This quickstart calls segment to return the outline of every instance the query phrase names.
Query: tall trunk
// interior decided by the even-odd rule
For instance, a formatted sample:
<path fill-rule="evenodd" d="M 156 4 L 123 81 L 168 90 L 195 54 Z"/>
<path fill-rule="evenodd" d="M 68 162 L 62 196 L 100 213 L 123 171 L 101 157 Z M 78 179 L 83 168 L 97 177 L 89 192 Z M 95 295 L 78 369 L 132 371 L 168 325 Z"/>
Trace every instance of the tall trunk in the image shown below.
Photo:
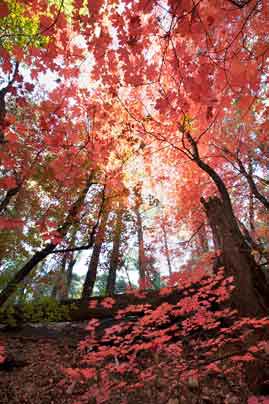
<path fill-rule="evenodd" d="M 74 252 L 71 256 L 69 261 L 68 264 L 66 272 L 66 296 L 63 296 L 63 299 L 68 299 L 70 292 L 73 275 L 73 269 L 76 263 L 77 259 L 77 257 L 74 257 Z"/>
<path fill-rule="evenodd" d="M 135 209 L 135 213 L 137 221 L 137 227 L 138 247 L 139 249 L 138 254 L 139 278 L 139 282 L 141 288 L 145 287 L 146 279 L 146 262 L 145 253 L 144 242 L 143 231 L 141 215 L 139 210 L 139 206 L 136 205 L 134 211 Z"/>
<path fill-rule="evenodd" d="M 255 224 L 254 226 L 255 220 L 255 216 L 254 201 L 254 197 L 252 188 L 249 184 L 249 227 L 251 231 L 251 235 L 255 240 Z M 250 176 L 253 177 L 253 169 L 252 160 L 250 156 L 249 155 L 248 164 L 248 171 Z"/>
<path fill-rule="evenodd" d="M 169 249 L 168 244 L 167 235 L 166 226 L 164 220 L 162 220 L 162 224 L 161 224 L 163 235 L 164 247 L 165 255 L 167 262 L 169 272 L 169 276 L 173 275 L 172 274 L 172 267 L 171 262 Z"/>
<path fill-rule="evenodd" d="M 141 188 L 141 183 L 137 184 L 134 190 L 135 196 L 135 203 L 134 210 L 136 217 L 137 230 L 138 246 L 138 257 L 139 281 L 139 285 L 142 289 L 146 287 L 147 278 L 146 273 L 146 258 L 144 244 L 144 240 L 142 220 L 140 212 L 140 207 L 142 203 Z"/>
<path fill-rule="evenodd" d="M 112 295 L 115 293 L 116 275 L 117 270 L 119 261 L 120 245 L 121 241 L 122 225 L 123 210 L 119 209 L 117 213 L 117 217 L 114 231 L 113 244 L 108 276 L 106 288 L 106 295 Z"/>
<path fill-rule="evenodd" d="M 205 209 L 209 224 L 211 228 L 216 245 L 221 250 L 221 254 L 217 259 L 217 267 L 224 267 L 227 276 L 233 276 L 235 281 L 235 289 L 232 295 L 232 303 L 238 310 L 241 315 L 250 316 L 258 316 L 268 314 L 269 304 L 269 289 L 264 275 L 251 254 L 251 250 L 241 234 L 234 231 L 233 225 L 230 221 L 225 207 L 222 201 L 218 197 L 213 197 L 206 201 L 202 199 L 202 202 Z"/>
<path fill-rule="evenodd" d="M 60 301 L 65 300 L 67 300 L 69 296 L 72 279 L 73 269 L 76 262 L 76 258 L 74 258 L 74 251 L 72 254 L 68 256 L 68 252 L 64 254 L 63 259 L 61 263 L 61 267 L 57 277 L 56 278 L 55 283 L 52 290 L 51 297 Z"/>
<path fill-rule="evenodd" d="M 6 102 L 5 97 L 8 92 L 11 88 L 14 82 L 19 71 L 19 64 L 20 63 L 16 62 L 14 68 L 14 69 L 11 80 L 7 83 L 7 86 L 1 89 L 0 92 L 0 144 L 2 144 L 6 143 L 6 141 L 4 135 L 5 122 L 6 114 Z"/>
<path fill-rule="evenodd" d="M 36 252 L 28 262 L 15 274 L 13 278 L 2 291 L 0 294 L 0 307 L 4 304 L 15 291 L 20 283 L 28 276 L 35 267 L 40 262 L 53 252 L 59 242 L 54 242 L 47 245 L 40 251 Z M 88 180 L 85 187 L 76 201 L 72 206 L 69 211 L 66 219 L 63 225 L 58 227 L 57 232 L 63 237 L 66 235 L 82 205 L 86 196 L 91 185 L 92 179 L 92 174 Z"/>
<path fill-rule="evenodd" d="M 204 225 L 202 225 L 198 232 L 199 247 L 201 254 L 207 253 L 209 250 L 207 234 L 206 229 L 205 223 Z"/>
<path fill-rule="evenodd" d="M 133 288 L 133 286 L 131 282 L 128 270 L 128 262 L 127 265 L 124 265 L 124 269 L 127 277 L 128 283 L 128 285 L 131 291 Z"/>
<path fill-rule="evenodd" d="M 54 284 L 51 295 L 51 297 L 58 300 L 62 300 L 64 294 L 65 296 L 66 294 L 66 273 L 67 255 L 68 254 L 64 253 L 61 260 L 59 269 L 57 272 Z"/>
<path fill-rule="evenodd" d="M 82 299 L 87 300 L 92 294 L 94 286 L 96 280 L 97 272 L 102 245 L 104 241 L 106 224 L 108 219 L 109 211 L 105 205 L 103 210 L 100 223 L 98 228 L 92 253 L 86 276 L 83 287 L 82 294 Z"/>
<path fill-rule="evenodd" d="M 68 299 L 69 294 L 72 280 L 73 269 L 77 259 L 77 257 L 75 257 L 75 251 L 68 251 L 64 253 L 63 254 L 63 258 L 62 275 L 61 273 L 62 279 L 62 285 L 60 285 L 58 294 L 59 300 L 63 300 Z M 76 236 L 77 232 L 76 229 L 71 236 L 70 245 L 71 248 L 74 248 L 76 240 Z"/>
<path fill-rule="evenodd" d="M 6 103 L 5 98 L 8 91 L 9 91 L 13 84 L 15 80 L 19 70 L 19 65 L 16 61 L 15 65 L 12 79 L 9 82 L 6 87 L 1 89 L 0 92 L 0 145 L 3 144 L 7 143 L 7 142 L 4 135 L 5 124 L 6 112 Z M 9 189 L 3 199 L 1 200 L 0 205 L 0 213 L 4 212 L 13 196 L 15 196 L 19 191 L 21 187 L 21 184 L 16 184 L 18 185 L 13 188 Z"/>
<path fill-rule="evenodd" d="M 57 299 L 58 283 L 58 279 L 55 284 L 53 286 L 50 296 L 51 298 L 56 300 Z"/>
<path fill-rule="evenodd" d="M 187 134 L 187 138 L 191 145 L 192 149 L 192 158 L 200 168 L 208 174 L 214 182 L 218 189 L 221 199 L 217 197 L 210 198 L 206 201 L 201 198 L 213 235 L 215 247 L 221 250 L 222 252 L 218 259 L 217 265 L 224 267 L 225 272 L 228 276 L 232 275 L 235 280 L 235 289 L 233 293 L 232 300 L 241 315 L 249 315 L 260 316 L 268 314 L 269 306 L 269 286 L 263 273 L 251 254 L 251 249 L 245 240 L 234 214 L 229 194 L 225 185 L 221 178 L 212 167 L 203 161 L 200 157 L 197 144 L 190 134 Z"/>

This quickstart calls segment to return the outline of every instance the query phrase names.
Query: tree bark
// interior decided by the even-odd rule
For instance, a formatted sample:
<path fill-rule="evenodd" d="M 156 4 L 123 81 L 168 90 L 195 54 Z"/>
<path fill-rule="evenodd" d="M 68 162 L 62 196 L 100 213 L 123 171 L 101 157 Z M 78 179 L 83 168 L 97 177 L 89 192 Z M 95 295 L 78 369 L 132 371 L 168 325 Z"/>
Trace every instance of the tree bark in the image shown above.
<path fill-rule="evenodd" d="M 264 275 L 261 269 L 256 263 L 254 258 L 251 254 L 251 249 L 245 241 L 242 235 L 235 231 L 233 224 L 230 220 L 230 215 L 222 201 L 216 196 L 205 201 L 203 198 L 201 201 L 205 209 L 209 224 L 212 230 L 215 246 L 222 252 L 217 258 L 216 267 L 224 267 L 226 276 L 233 276 L 235 283 L 235 290 L 233 291 L 231 301 L 241 315 L 246 316 L 263 316 L 268 314 L 269 306 L 269 288 Z"/>
<path fill-rule="evenodd" d="M 139 210 L 139 206 L 136 204 L 135 208 L 135 212 L 137 223 L 137 230 L 138 244 L 139 252 L 138 250 L 139 257 L 138 255 L 139 276 L 139 281 L 140 287 L 145 288 L 146 278 L 146 262 L 145 253 L 144 242 L 143 231 L 141 215 Z"/>
<path fill-rule="evenodd" d="M 167 262 L 167 264 L 169 272 L 169 276 L 173 275 L 172 274 L 172 267 L 171 262 L 169 249 L 168 244 L 167 235 L 166 226 L 164 221 L 162 218 L 162 222 L 161 225 L 163 233 L 164 249 L 165 255 Z"/>
<path fill-rule="evenodd" d="M 6 110 L 6 105 L 5 96 L 12 86 L 15 80 L 19 70 L 19 65 L 17 61 L 15 64 L 13 75 L 7 86 L 1 89 L 0 92 L 0 145 L 3 144 L 7 143 L 7 142 L 4 135 L 5 124 Z M 0 213 L 4 211 L 7 207 L 9 203 L 13 196 L 14 196 L 20 191 L 21 185 L 22 184 L 16 184 L 18 185 L 13 188 L 9 189 L 6 193 L 0 204 Z"/>
<path fill-rule="evenodd" d="M 199 248 L 201 254 L 207 253 L 209 251 L 207 235 L 206 228 L 205 224 L 203 224 L 199 230 L 198 232 Z"/>
<path fill-rule="evenodd" d="M 4 134 L 5 125 L 6 109 L 6 104 L 5 97 L 8 92 L 11 88 L 14 82 L 19 71 L 19 64 L 20 63 L 16 62 L 14 68 L 13 74 L 11 79 L 6 86 L 0 90 L 0 144 L 5 144 L 6 142 Z"/>
<path fill-rule="evenodd" d="M 254 239 L 256 238 L 255 235 L 255 212 L 254 197 L 252 188 L 249 185 L 249 227 L 251 231 L 251 234 Z M 248 159 L 248 170 L 249 174 L 253 179 L 253 166 L 251 157 L 249 154 Z"/>
<path fill-rule="evenodd" d="M 66 270 L 68 259 L 66 252 L 62 257 L 60 264 L 60 267 L 57 271 L 55 282 L 55 283 L 52 290 L 51 297 L 56 300 L 60 300 L 67 299 L 68 297 L 67 289 L 66 274 Z"/>
<path fill-rule="evenodd" d="M 205 209 L 209 224 L 212 230 L 215 248 L 221 250 L 221 255 L 217 258 L 216 266 L 223 266 L 227 276 L 234 276 L 235 288 L 232 298 L 232 302 L 241 315 L 250 316 L 261 316 L 268 315 L 269 309 L 269 287 L 264 274 L 251 254 L 251 248 L 246 242 L 244 237 L 238 225 L 233 209 L 229 194 L 223 181 L 213 168 L 203 161 L 200 156 L 197 143 L 189 133 L 187 133 L 187 138 L 192 148 L 191 157 L 201 169 L 207 173 L 214 182 L 219 192 L 221 199 L 217 197 L 209 198 L 208 202 L 201 198 L 201 201 Z"/>
<path fill-rule="evenodd" d="M 240 171 L 245 178 L 247 179 L 249 186 L 250 189 L 253 195 L 263 204 L 266 209 L 269 209 L 269 199 L 268 199 L 259 191 L 257 186 L 253 178 L 252 172 L 248 172 L 240 159 L 237 159 Z"/>
<path fill-rule="evenodd" d="M 0 308 L 16 290 L 19 284 L 28 276 L 35 266 L 53 252 L 56 247 L 58 243 L 49 243 L 40 251 L 36 252 L 28 262 L 15 274 L 13 278 L 2 291 L 0 294 Z M 66 235 L 70 227 L 73 223 L 78 212 L 81 207 L 91 185 L 92 179 L 92 175 L 90 175 L 85 187 L 76 201 L 72 206 L 69 211 L 66 219 L 63 225 L 58 227 L 57 232 L 63 237 Z"/>
<path fill-rule="evenodd" d="M 101 216 L 101 220 L 98 228 L 94 245 L 91 257 L 83 287 L 82 296 L 82 300 L 88 300 L 92 294 L 94 286 L 96 280 L 97 272 L 102 245 L 104 241 L 105 234 L 105 230 L 108 218 L 109 212 L 107 206 L 104 206 L 103 211 Z"/>
<path fill-rule="evenodd" d="M 112 253 L 110 262 L 109 271 L 106 288 L 106 295 L 112 296 L 115 292 L 116 277 L 116 273 L 118 268 L 119 259 L 120 247 L 121 239 L 122 227 L 122 223 L 123 211 L 124 210 L 120 209 L 117 213 L 117 217 L 114 231 L 113 244 Z"/>
<path fill-rule="evenodd" d="M 68 299 L 70 291 L 71 283 L 72 281 L 73 269 L 77 259 L 77 257 L 75 257 L 75 251 L 68 251 L 63 253 L 62 271 L 61 276 L 62 274 L 62 279 L 63 285 L 58 288 L 58 298 L 59 300 L 63 300 Z M 74 247 L 76 239 L 76 232 L 75 230 L 71 237 L 70 244 L 70 248 Z"/>
<path fill-rule="evenodd" d="M 77 257 L 74 257 L 74 253 L 72 253 L 71 257 L 68 263 L 66 274 L 66 296 L 63 297 L 63 299 L 67 299 L 69 297 L 71 286 L 73 275 L 73 269 L 76 263 L 77 259 Z"/>
<path fill-rule="evenodd" d="M 236 155 L 226 148 L 224 149 L 225 153 L 227 153 L 233 157 L 236 161 L 239 167 L 239 170 L 241 174 L 245 177 L 248 183 L 250 191 L 252 195 L 252 199 L 254 197 L 260 201 L 264 206 L 267 209 L 269 209 L 269 199 L 265 197 L 258 188 L 255 181 L 254 180 L 253 169 L 252 160 L 250 154 L 248 156 L 248 169 L 245 168 L 245 166 L 240 158 Z M 267 186 L 266 181 L 263 180 L 263 179 L 256 176 L 258 178 Z"/>

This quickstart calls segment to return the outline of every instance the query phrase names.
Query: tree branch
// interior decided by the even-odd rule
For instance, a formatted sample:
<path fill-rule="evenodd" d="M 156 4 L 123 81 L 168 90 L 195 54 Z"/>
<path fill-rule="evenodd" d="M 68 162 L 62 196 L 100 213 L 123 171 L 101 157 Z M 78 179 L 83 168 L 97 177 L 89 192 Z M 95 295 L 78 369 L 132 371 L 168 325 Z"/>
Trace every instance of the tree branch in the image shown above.
<path fill-rule="evenodd" d="M 253 179 L 253 176 L 248 173 L 242 162 L 238 157 L 237 160 L 239 167 L 240 171 L 247 180 L 250 188 L 254 196 L 268 209 L 269 209 L 269 201 L 258 189 Z"/>
<path fill-rule="evenodd" d="M 190 134 L 190 132 L 186 133 L 187 140 L 188 140 L 192 147 L 192 155 L 193 159 L 200 168 L 207 173 L 214 182 L 218 189 L 224 204 L 228 209 L 229 212 L 232 213 L 233 218 L 236 222 L 236 220 L 234 216 L 231 202 L 229 194 L 225 185 L 222 179 L 221 178 L 213 168 L 206 163 L 200 158 L 199 151 L 197 144 L 197 143 L 194 139 Z"/>
<path fill-rule="evenodd" d="M 103 209 L 106 200 L 105 196 L 105 192 L 106 186 L 104 185 L 102 192 L 102 199 L 98 213 L 97 219 L 94 225 L 90 234 L 89 241 L 89 243 L 85 245 L 72 247 L 68 248 L 58 249 L 52 251 L 48 254 L 61 253 L 70 252 L 86 250 L 92 248 L 94 242 L 96 231 L 97 227 L 98 228 Z"/>
<path fill-rule="evenodd" d="M 252 1 L 250 0 L 228 0 L 228 2 L 229 2 L 235 6 L 241 9 L 247 5 Z"/>

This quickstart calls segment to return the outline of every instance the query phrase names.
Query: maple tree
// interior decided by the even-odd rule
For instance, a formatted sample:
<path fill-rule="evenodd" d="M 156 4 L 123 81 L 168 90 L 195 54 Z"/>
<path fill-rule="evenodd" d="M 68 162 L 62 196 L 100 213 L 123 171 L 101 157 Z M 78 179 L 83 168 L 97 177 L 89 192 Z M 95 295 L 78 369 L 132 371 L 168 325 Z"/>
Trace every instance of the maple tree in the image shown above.
<path fill-rule="evenodd" d="M 161 275 L 170 275 L 163 282 L 179 286 L 178 272 L 183 260 L 186 273 L 196 272 L 200 267 L 211 276 L 209 283 L 217 282 L 220 268 L 224 268 L 225 279 L 235 279 L 229 302 L 242 316 L 262 318 L 267 315 L 269 306 L 268 263 L 269 154 L 268 115 L 269 0 L 222 0 L 110 1 L 56 0 L 0 1 L 0 56 L 2 76 L 0 94 L 0 230 L 0 260 L 2 279 L 0 295 L 0 307 L 19 296 L 20 291 L 43 266 L 46 275 L 40 277 L 46 281 L 56 265 L 61 276 L 51 276 L 51 296 L 67 299 L 75 266 L 80 264 L 80 252 L 88 252 L 88 268 L 82 292 L 84 302 L 92 295 L 102 255 L 109 259 L 106 294 L 114 295 L 117 271 L 125 266 L 124 248 L 136 249 L 139 283 L 142 288 L 153 288 L 158 265 L 167 269 Z M 173 305 L 154 310 L 146 307 L 138 325 L 128 325 L 135 339 L 129 341 L 131 362 L 135 363 L 136 354 L 145 348 L 154 353 L 143 377 L 154 381 L 160 368 L 159 358 L 163 355 L 165 364 L 174 346 L 178 353 L 172 360 L 176 362 L 183 351 L 181 343 L 198 321 L 201 327 L 210 331 L 208 319 L 213 322 L 225 317 L 230 321 L 230 311 L 221 310 L 212 314 L 206 300 L 199 301 L 203 286 L 192 296 L 197 307 L 189 311 L 182 330 L 157 328 L 149 331 L 149 317 L 160 315 L 160 322 L 176 309 Z M 127 355 L 125 325 L 115 331 L 120 333 L 116 351 L 97 342 L 102 367 L 108 355 Z M 105 370 L 102 377 L 111 372 L 130 372 L 117 359 L 115 366 Z M 194 340 L 193 344 L 203 352 L 209 341 Z M 171 331 L 180 333 L 177 345 L 170 345 Z M 240 319 L 227 330 L 228 334 L 241 328 Z M 189 366 L 180 364 L 182 374 L 189 374 Z M 143 332 L 140 348 L 135 340 L 139 332 Z M 106 395 L 114 385 L 108 376 Z M 131 371 L 135 373 L 133 387 L 138 383 L 135 364 Z M 211 342 L 211 349 L 219 340 L 215 334 Z M 164 370 L 169 381 L 170 370 L 165 365 Z M 116 342 L 108 336 L 108 345 Z M 65 289 L 61 293 L 61 281 Z"/>

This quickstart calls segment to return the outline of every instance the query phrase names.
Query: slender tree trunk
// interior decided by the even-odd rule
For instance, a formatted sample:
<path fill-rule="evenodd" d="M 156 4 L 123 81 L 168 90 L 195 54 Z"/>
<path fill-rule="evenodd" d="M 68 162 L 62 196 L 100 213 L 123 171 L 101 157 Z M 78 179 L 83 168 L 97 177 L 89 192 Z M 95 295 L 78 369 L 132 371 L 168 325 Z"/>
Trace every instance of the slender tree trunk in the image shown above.
<path fill-rule="evenodd" d="M 6 87 L 2 88 L 0 91 L 0 144 L 2 144 L 6 143 L 6 141 L 4 135 L 5 124 L 6 110 L 6 104 L 5 97 L 8 92 L 12 86 L 14 82 L 19 71 L 19 64 L 20 63 L 16 62 L 14 68 L 13 74 L 11 79 L 8 83 Z"/>
<path fill-rule="evenodd" d="M 249 226 L 251 233 L 252 238 L 256 239 L 255 234 L 255 224 L 254 226 L 255 220 L 255 215 L 254 198 L 253 191 L 251 187 L 249 185 Z M 248 166 L 248 171 L 250 176 L 253 177 L 253 167 L 251 158 L 249 155 Z"/>
<path fill-rule="evenodd" d="M 77 257 L 74 257 L 74 253 L 73 253 L 68 263 L 66 274 L 66 296 L 63 296 L 63 299 L 68 299 L 70 292 L 72 282 L 73 274 L 73 269 L 76 263 L 77 259 Z"/>
<path fill-rule="evenodd" d="M 74 253 L 68 256 L 67 254 L 69 253 L 65 253 L 62 261 L 60 271 L 57 275 L 58 275 L 52 290 L 51 297 L 60 301 L 65 300 L 67 300 L 69 296 L 72 279 L 72 275 L 74 266 L 76 262 L 76 258 L 74 258 Z"/>
<path fill-rule="evenodd" d="M 252 176 L 251 173 L 247 172 L 241 160 L 238 160 L 239 168 L 240 168 L 240 172 L 244 175 L 248 182 L 250 188 L 254 196 L 263 204 L 266 209 L 269 209 L 269 199 L 264 196 L 259 190 L 253 178 L 253 174 Z"/>
<path fill-rule="evenodd" d="M 141 188 L 141 183 L 137 184 L 134 190 L 135 196 L 135 205 L 134 210 L 136 217 L 137 230 L 138 246 L 138 254 L 139 284 L 140 288 L 145 288 L 148 280 L 147 278 L 146 257 L 144 243 L 143 227 L 141 215 L 139 210 L 142 203 Z"/>
<path fill-rule="evenodd" d="M 58 243 L 49 243 L 40 251 L 36 252 L 28 262 L 15 274 L 13 278 L 2 291 L 0 294 L 0 308 L 16 290 L 19 284 L 28 276 L 38 263 L 39 263 L 54 251 Z M 85 187 L 76 201 L 72 206 L 69 211 L 66 219 L 63 225 L 58 227 L 57 232 L 63 237 L 66 235 L 82 205 L 86 196 L 91 185 L 92 179 L 92 174 L 87 182 Z"/>
<path fill-rule="evenodd" d="M 129 287 L 132 291 L 133 288 L 130 278 L 128 270 L 129 269 L 128 267 L 128 263 L 125 265 L 124 263 L 124 268 L 127 278 Z"/>
<path fill-rule="evenodd" d="M 113 244 L 112 253 L 110 262 L 109 271 L 106 288 L 106 295 L 113 295 L 115 292 L 116 276 L 119 260 L 120 247 L 122 230 L 122 223 L 123 211 L 121 208 L 117 213 L 117 217 L 114 231 Z"/>
<path fill-rule="evenodd" d="M 244 163 L 242 162 L 238 156 L 231 152 L 227 149 L 225 149 L 225 153 L 227 153 L 233 157 L 234 158 L 235 158 L 238 164 L 240 173 L 245 177 L 248 183 L 250 189 L 254 197 L 260 201 L 263 204 L 266 209 L 269 209 L 269 199 L 260 191 L 255 182 L 253 176 L 253 169 L 252 164 L 250 168 L 249 165 L 249 161 L 251 161 L 251 157 L 249 155 L 248 167 L 248 171 L 245 167 Z M 188 134 L 188 135 L 192 140 L 193 141 L 192 137 Z M 265 181 L 266 185 L 267 181 Z"/>
<path fill-rule="evenodd" d="M 172 267 L 170 258 L 170 254 L 168 245 L 167 234 L 166 227 L 164 222 L 163 220 L 161 225 L 163 233 L 163 237 L 164 245 L 165 255 L 167 262 L 169 272 L 169 276 L 173 275 L 172 274 Z"/>
<path fill-rule="evenodd" d="M 200 247 L 201 254 L 207 253 L 209 250 L 207 234 L 206 229 L 205 223 L 204 226 L 203 224 L 198 232 L 199 247 Z"/>
<path fill-rule="evenodd" d="M 57 283 L 53 285 L 53 286 L 50 297 L 51 297 L 51 298 L 56 300 L 57 298 L 57 285 L 58 281 L 57 279 Z"/>
<path fill-rule="evenodd" d="M 139 252 L 138 250 L 139 257 L 138 255 L 139 276 L 139 281 L 140 287 L 144 288 L 145 287 L 146 279 L 146 260 L 145 255 L 144 240 L 143 233 L 142 220 L 141 215 L 139 210 L 139 206 L 135 205 L 135 212 L 137 223 L 137 230 L 138 244 Z"/>
<path fill-rule="evenodd" d="M 1 89 L 0 92 L 0 147 L 2 143 L 3 145 L 7 142 L 4 135 L 5 124 L 6 112 L 6 104 L 5 97 L 15 80 L 18 73 L 19 67 L 19 65 L 16 61 L 12 78 L 6 87 Z M 3 198 L 0 203 L 0 213 L 4 212 L 13 196 L 14 196 L 20 191 L 21 185 L 22 184 L 18 184 L 15 187 L 8 190 Z"/>
<path fill-rule="evenodd" d="M 104 241 L 106 224 L 108 219 L 109 211 L 105 205 L 103 210 L 100 223 L 98 228 L 92 253 L 86 276 L 83 287 L 82 296 L 82 300 L 87 300 L 92 294 L 94 286 L 96 280 L 97 272 L 102 245 Z"/>
<path fill-rule="evenodd" d="M 76 262 L 76 258 L 74 258 L 74 253 L 68 256 L 65 253 L 65 259 L 63 260 L 63 264 L 60 273 L 59 281 L 57 287 L 56 291 L 57 289 L 56 297 L 59 301 L 66 300 L 67 300 L 69 296 L 72 279 L 73 271 L 74 266 Z"/>
<path fill-rule="evenodd" d="M 62 296 L 67 294 L 66 293 L 65 288 L 66 290 L 66 281 L 65 277 L 66 273 L 67 255 L 68 254 L 64 253 L 61 259 L 60 266 L 59 270 L 57 271 L 55 280 L 51 295 L 52 299 L 62 300 Z"/>
<path fill-rule="evenodd" d="M 64 300 L 68 299 L 69 294 L 72 280 L 73 269 L 76 262 L 75 251 L 70 251 L 63 253 L 63 260 L 62 275 L 62 279 L 63 285 L 60 285 L 59 290 L 59 300 Z M 76 238 L 76 231 L 73 232 L 70 242 L 70 247 L 74 249 Z"/>

